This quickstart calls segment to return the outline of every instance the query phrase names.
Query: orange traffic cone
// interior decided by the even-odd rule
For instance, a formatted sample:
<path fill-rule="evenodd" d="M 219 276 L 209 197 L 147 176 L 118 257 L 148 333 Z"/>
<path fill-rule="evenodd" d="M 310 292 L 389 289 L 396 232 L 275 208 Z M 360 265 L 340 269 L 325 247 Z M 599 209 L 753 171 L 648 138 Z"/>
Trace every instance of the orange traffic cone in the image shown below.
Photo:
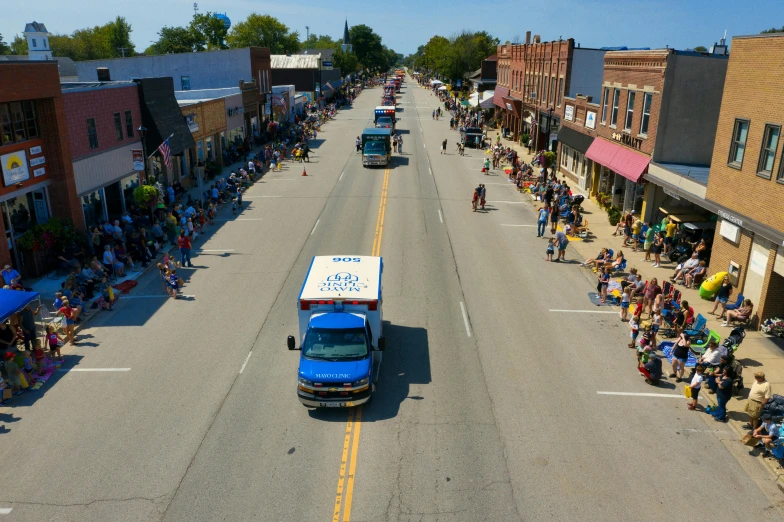
<path fill-rule="evenodd" d="M 303 164 L 303 169 L 302 176 L 307 176 L 306 168 Z"/>

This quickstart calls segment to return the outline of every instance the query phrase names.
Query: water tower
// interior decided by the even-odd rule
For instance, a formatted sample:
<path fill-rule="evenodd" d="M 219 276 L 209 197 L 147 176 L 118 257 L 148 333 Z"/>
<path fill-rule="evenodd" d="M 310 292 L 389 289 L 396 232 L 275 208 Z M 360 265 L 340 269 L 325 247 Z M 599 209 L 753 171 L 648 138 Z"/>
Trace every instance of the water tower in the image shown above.
<path fill-rule="evenodd" d="M 227 15 L 225 13 L 221 14 L 219 13 L 215 13 L 214 17 L 222 21 L 225 29 L 228 31 L 231 26 L 231 22 Z"/>

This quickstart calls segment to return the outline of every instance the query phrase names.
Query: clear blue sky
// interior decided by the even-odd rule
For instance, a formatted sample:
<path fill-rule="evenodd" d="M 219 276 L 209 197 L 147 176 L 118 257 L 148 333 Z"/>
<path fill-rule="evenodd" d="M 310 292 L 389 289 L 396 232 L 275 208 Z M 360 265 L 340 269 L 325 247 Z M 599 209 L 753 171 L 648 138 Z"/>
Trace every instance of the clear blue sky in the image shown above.
<path fill-rule="evenodd" d="M 721 37 L 726 28 L 729 40 L 734 35 L 754 34 L 772 26 L 784 27 L 784 0 L 712 0 L 550 0 L 536 3 L 517 0 L 486 2 L 455 0 L 439 3 L 416 0 L 351 0 L 273 2 L 254 0 L 211 0 L 199 2 L 200 11 L 225 12 L 232 21 L 242 20 L 252 11 L 271 14 L 304 36 L 306 24 L 312 32 L 339 37 L 342 33 L 344 19 L 348 17 L 349 25 L 367 24 L 382 36 L 385 44 L 399 52 L 409 54 L 435 34 L 446 36 L 463 29 L 485 30 L 503 41 L 523 38 L 528 29 L 546 40 L 572 37 L 584 47 L 618 46 L 690 48 L 699 45 L 709 46 Z M 51 32 L 68 33 L 80 28 L 102 24 L 119 14 L 125 17 L 133 26 L 132 37 L 138 50 L 143 50 L 154 40 L 161 25 L 187 25 L 193 12 L 193 0 L 79 0 L 72 2 L 61 0 L 39 0 L 28 2 L 3 1 L 0 29 L 6 43 L 23 30 L 26 22 L 35 21 L 43 22 Z"/>

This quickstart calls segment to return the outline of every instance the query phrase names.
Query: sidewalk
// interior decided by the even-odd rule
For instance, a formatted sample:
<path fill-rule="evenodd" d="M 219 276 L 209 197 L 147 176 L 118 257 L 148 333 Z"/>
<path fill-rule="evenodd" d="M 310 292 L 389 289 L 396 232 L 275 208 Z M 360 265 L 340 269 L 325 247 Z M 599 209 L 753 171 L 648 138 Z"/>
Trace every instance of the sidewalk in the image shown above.
<path fill-rule="evenodd" d="M 748 421 L 748 415 L 743 411 L 750 386 L 754 381 L 753 373 L 763 371 L 775 394 L 784 395 L 784 340 L 769 336 L 753 329 L 747 329 L 745 338 L 735 355 L 744 368 L 743 374 L 745 389 L 726 404 L 730 423 L 740 437 L 748 433 L 740 427 Z M 612 235 L 616 228 L 608 222 L 606 211 L 602 210 L 595 201 L 588 199 L 587 195 L 582 205 L 585 218 L 589 223 L 590 234 L 587 239 L 570 238 L 570 245 L 583 260 L 594 258 L 602 248 L 610 248 L 617 252 L 622 249 L 627 260 L 626 276 L 630 269 L 636 267 L 645 281 L 655 277 L 662 284 L 674 274 L 676 265 L 662 255 L 662 267 L 652 268 L 652 263 L 643 261 L 645 252 L 632 252 L 632 248 L 623 246 L 623 237 Z M 695 316 L 701 314 L 708 319 L 707 326 L 721 336 L 722 340 L 733 328 L 721 326 L 722 322 L 709 313 L 713 308 L 714 302 L 701 299 L 697 291 L 678 284 L 676 287 L 695 312 Z M 528 154 L 527 149 L 502 137 L 501 144 L 517 151 L 519 156 L 528 164 L 534 155 Z M 784 485 L 784 469 L 776 459 L 765 459 L 768 466 Z M 586 277 L 594 284 L 596 275 L 591 269 L 574 268 L 585 272 Z M 715 404 L 715 395 L 704 393 L 700 398 Z M 494 144 L 498 130 L 488 130 L 488 139 Z M 529 199 L 534 206 L 540 204 L 524 192 L 520 198 Z M 664 363 L 665 375 L 669 373 L 669 365 L 665 358 Z M 678 391 L 683 392 L 683 385 L 677 387 Z M 586 297 L 585 305 L 589 304 Z"/>

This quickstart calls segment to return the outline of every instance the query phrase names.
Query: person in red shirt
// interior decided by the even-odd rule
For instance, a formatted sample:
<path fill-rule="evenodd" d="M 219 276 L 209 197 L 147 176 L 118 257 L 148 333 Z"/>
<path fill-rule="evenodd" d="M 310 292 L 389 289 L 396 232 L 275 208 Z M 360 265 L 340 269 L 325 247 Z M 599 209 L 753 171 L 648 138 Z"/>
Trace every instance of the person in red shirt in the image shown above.
<path fill-rule="evenodd" d="M 67 337 L 71 345 L 75 345 L 74 328 L 75 328 L 74 309 L 70 305 L 68 299 L 63 299 L 63 306 L 57 311 L 57 316 L 62 316 L 64 319 L 64 324 Z"/>
<path fill-rule="evenodd" d="M 190 257 L 191 251 L 191 242 L 190 237 L 187 236 L 185 230 L 182 230 L 177 240 L 181 255 L 181 267 L 189 266 L 187 267 L 193 267 Z"/>
<path fill-rule="evenodd" d="M 33 352 L 36 367 L 40 376 L 44 374 L 44 361 L 45 357 L 44 352 L 42 346 L 41 339 L 36 338 L 34 342 L 34 347 Z"/>

